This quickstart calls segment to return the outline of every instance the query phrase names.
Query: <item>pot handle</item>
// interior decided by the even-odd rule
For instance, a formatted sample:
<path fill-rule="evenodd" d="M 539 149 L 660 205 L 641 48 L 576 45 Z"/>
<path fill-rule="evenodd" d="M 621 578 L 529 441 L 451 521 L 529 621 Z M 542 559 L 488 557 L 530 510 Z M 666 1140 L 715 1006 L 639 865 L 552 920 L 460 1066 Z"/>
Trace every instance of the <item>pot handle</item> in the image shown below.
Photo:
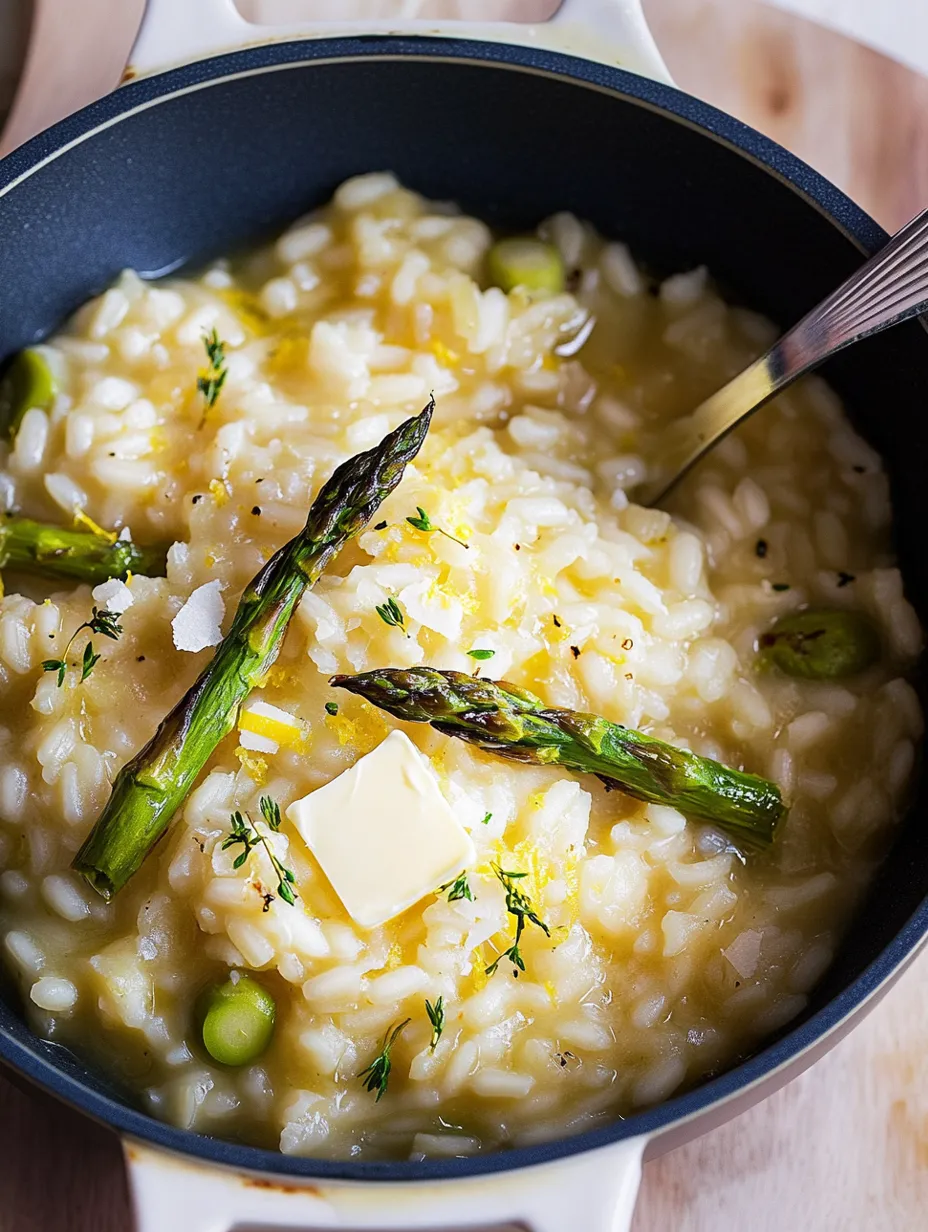
<path fill-rule="evenodd" d="M 114 89 L 120 83 L 130 48 L 139 31 L 147 0 L 89 0 L 81 0 L 80 20 L 75 20 L 73 0 L 33 0 L 26 55 L 12 105 L 4 123 L 0 123 L 0 158 L 47 127 Z"/>
<path fill-rule="evenodd" d="M 131 74 L 149 73 L 188 61 L 262 43 L 284 40 L 385 34 L 459 38 L 520 45 L 561 52 L 624 68 L 666 83 L 672 82 L 643 14 L 641 0 L 563 0 L 553 17 L 544 23 L 441 21 L 420 19 L 421 0 L 402 0 L 400 13 L 394 20 L 364 21 L 292 22 L 258 26 L 244 19 L 232 0 L 150 0 L 129 64 Z"/>
<path fill-rule="evenodd" d="M 639 1185 L 645 1137 L 639 1137 L 564 1160 L 485 1176 L 422 1182 L 330 1182 L 287 1177 L 261 1177 L 194 1163 L 131 1141 L 123 1142 L 138 1232 L 230 1232 L 242 1228 L 323 1230 L 439 1232 L 443 1229 L 538 1232 L 628 1232 Z"/>

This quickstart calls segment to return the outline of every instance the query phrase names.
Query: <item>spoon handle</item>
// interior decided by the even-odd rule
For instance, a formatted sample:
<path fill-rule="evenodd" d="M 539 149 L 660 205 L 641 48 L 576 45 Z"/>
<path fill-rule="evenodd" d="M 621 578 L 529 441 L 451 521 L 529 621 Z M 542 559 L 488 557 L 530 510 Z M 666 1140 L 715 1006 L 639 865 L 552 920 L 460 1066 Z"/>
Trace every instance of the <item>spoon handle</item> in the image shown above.
<path fill-rule="evenodd" d="M 928 310 L 928 209 L 915 217 L 896 233 L 885 246 L 773 345 L 765 354 L 685 417 L 671 425 L 660 444 L 660 458 L 635 496 L 645 505 L 658 502 L 711 447 L 777 393 L 844 347 Z"/>

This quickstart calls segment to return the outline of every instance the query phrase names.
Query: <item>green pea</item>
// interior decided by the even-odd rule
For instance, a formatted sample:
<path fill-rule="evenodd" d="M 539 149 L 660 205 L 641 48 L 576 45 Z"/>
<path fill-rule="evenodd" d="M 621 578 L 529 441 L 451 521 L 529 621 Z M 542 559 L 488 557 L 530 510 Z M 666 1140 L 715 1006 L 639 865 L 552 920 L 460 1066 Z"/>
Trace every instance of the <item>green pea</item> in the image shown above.
<path fill-rule="evenodd" d="M 760 660 L 791 676 L 819 680 L 837 679 L 859 673 L 876 662 L 880 654 L 880 642 L 878 633 L 872 622 L 860 612 L 846 609 L 808 609 L 781 617 L 759 640 Z"/>
<path fill-rule="evenodd" d="M 38 350 L 26 348 L 15 355 L 8 364 L 0 381 L 0 434 L 10 440 L 14 437 L 27 410 L 34 407 L 44 410 L 50 410 L 57 393 L 57 384 L 46 360 Z"/>
<path fill-rule="evenodd" d="M 276 1008 L 273 998 L 258 982 L 246 975 L 239 975 L 208 991 L 205 1003 L 206 1008 L 202 1025 L 202 1037 L 205 1048 L 213 1059 L 225 1065 L 236 1066 L 246 1065 L 256 1060 L 268 1047 L 274 1032 Z"/>
<path fill-rule="evenodd" d="M 488 255 L 488 273 L 490 282 L 508 293 L 516 287 L 522 287 L 529 291 L 556 293 L 563 291 L 565 284 L 565 272 L 560 254 L 554 246 L 532 237 L 515 237 L 501 240 L 494 244 Z"/>

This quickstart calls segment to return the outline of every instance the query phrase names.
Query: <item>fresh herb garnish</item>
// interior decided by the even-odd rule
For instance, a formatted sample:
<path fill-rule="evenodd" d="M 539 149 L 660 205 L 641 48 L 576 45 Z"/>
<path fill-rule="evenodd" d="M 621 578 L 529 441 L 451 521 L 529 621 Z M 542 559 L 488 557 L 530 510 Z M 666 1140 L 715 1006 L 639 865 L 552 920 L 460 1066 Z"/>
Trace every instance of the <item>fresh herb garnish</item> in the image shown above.
<path fill-rule="evenodd" d="M 467 651 L 467 655 L 477 661 L 486 661 L 494 657 L 495 651 L 491 649 L 478 649 L 480 648 Z"/>
<path fill-rule="evenodd" d="M 388 524 L 386 520 L 382 520 L 376 524 L 373 528 L 376 531 L 380 531 L 386 528 Z"/>
<path fill-rule="evenodd" d="M 67 669 L 67 656 L 74 641 L 83 629 L 87 629 L 92 633 L 117 641 L 123 630 L 118 620 L 118 615 L 106 609 L 101 610 L 93 606 L 90 620 L 81 624 L 71 636 L 60 659 L 48 659 L 43 661 L 42 665 L 44 672 L 57 672 L 57 688 L 63 685 Z M 80 683 L 86 680 L 101 657 L 95 650 L 92 641 L 87 642 L 82 657 Z"/>
<path fill-rule="evenodd" d="M 101 657 L 100 653 L 95 653 L 92 641 L 88 641 L 85 646 L 82 658 L 80 681 L 82 683 L 86 680 Z M 60 670 L 59 672 L 59 687 L 60 685 Z"/>
<path fill-rule="evenodd" d="M 407 1019 L 385 1034 L 381 1051 L 369 1066 L 364 1069 L 357 1077 L 364 1080 L 364 1088 L 368 1091 L 377 1093 L 375 1102 L 379 1102 L 386 1091 L 392 1067 L 391 1054 L 392 1049 L 398 1037 L 411 1020 Z"/>
<path fill-rule="evenodd" d="M 491 821 L 493 814 L 488 811 L 482 819 L 481 824 L 487 825 Z"/>
<path fill-rule="evenodd" d="M 293 889 L 295 878 L 292 870 L 283 866 L 267 839 L 267 835 L 260 832 L 248 816 L 236 811 L 231 816 L 231 832 L 222 844 L 222 851 L 241 843 L 242 850 L 233 862 L 233 869 L 238 869 L 245 863 L 252 851 L 262 845 L 278 878 L 277 892 L 280 898 L 291 906 L 295 905 L 295 893 Z M 261 796 L 259 805 L 262 816 L 269 829 L 274 832 L 279 831 L 281 824 L 280 806 L 271 797 Z"/>
<path fill-rule="evenodd" d="M 474 896 L 470 888 L 466 872 L 462 872 L 455 880 L 441 885 L 439 889 L 439 894 L 448 891 L 447 901 L 451 902 L 463 899 L 473 902 Z"/>
<path fill-rule="evenodd" d="M 196 386 L 197 390 L 204 397 L 204 411 L 199 426 L 203 427 L 209 411 L 215 405 L 227 377 L 227 369 L 225 365 L 225 344 L 219 337 L 214 327 L 211 332 L 203 335 L 203 343 L 210 366 L 199 373 Z"/>
<path fill-rule="evenodd" d="M 384 604 L 376 606 L 375 610 L 382 620 L 389 626 L 399 628 L 402 632 L 406 633 L 405 624 L 405 617 L 400 607 L 395 598 L 391 596 Z"/>
<path fill-rule="evenodd" d="M 492 867 L 496 875 L 506 890 L 506 910 L 516 918 L 516 933 L 513 945 L 507 950 L 498 956 L 496 960 L 485 969 L 486 975 L 491 976 L 495 973 L 500 962 L 506 957 L 513 965 L 513 973 L 517 978 L 519 971 L 525 972 L 525 965 L 518 946 L 527 920 L 541 929 L 550 938 L 550 929 L 538 916 L 530 900 L 518 887 L 515 882 L 526 877 L 527 873 L 505 871 L 495 862 Z"/>
<path fill-rule="evenodd" d="M 428 999 L 424 1000 L 427 1015 L 432 1028 L 432 1034 L 429 1051 L 434 1052 L 443 1032 L 444 1026 L 444 1011 L 443 996 L 439 996 L 433 1007 Z"/>
<path fill-rule="evenodd" d="M 418 516 L 408 516 L 405 521 L 418 530 L 424 533 L 436 532 L 465 548 L 469 550 L 469 545 L 440 527 L 432 523 L 427 512 L 422 507 L 416 506 Z"/>
<path fill-rule="evenodd" d="M 338 703 L 331 701 L 325 703 L 325 709 L 326 713 L 332 716 L 336 716 L 339 711 Z"/>

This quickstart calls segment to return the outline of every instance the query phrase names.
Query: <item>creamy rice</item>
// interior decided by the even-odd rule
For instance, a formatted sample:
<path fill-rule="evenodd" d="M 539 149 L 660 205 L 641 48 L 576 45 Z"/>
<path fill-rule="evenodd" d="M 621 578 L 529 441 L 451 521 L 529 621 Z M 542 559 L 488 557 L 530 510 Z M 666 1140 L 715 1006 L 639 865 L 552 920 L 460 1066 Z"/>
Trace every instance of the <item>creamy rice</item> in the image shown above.
<path fill-rule="evenodd" d="M 84 684 L 41 671 L 91 610 L 90 587 L 47 590 L 9 576 L 0 618 L 0 936 L 33 1028 L 102 1062 L 159 1118 L 305 1155 L 381 1157 L 466 1154 L 570 1134 L 658 1101 L 731 1063 L 803 1010 L 905 804 L 923 722 L 907 673 L 922 641 L 891 553 L 889 488 L 878 457 L 852 430 L 833 392 L 808 378 L 721 445 L 662 511 L 639 508 L 625 494 L 643 474 L 642 443 L 741 368 L 772 336 L 765 320 L 723 302 L 701 269 L 653 285 L 626 250 L 564 214 L 542 225 L 571 268 L 573 292 L 535 300 L 480 285 L 488 228 L 372 174 L 343 184 L 329 207 L 296 224 L 272 246 L 194 278 L 148 284 L 129 272 L 43 348 L 61 389 L 51 413 L 31 409 L 0 469 L 4 504 L 67 525 L 76 509 L 140 542 L 171 541 L 167 579 L 131 578 L 122 638 L 97 645 L 104 657 Z M 273 844 L 297 876 L 297 906 L 262 898 L 273 872 L 260 851 L 236 871 L 222 845 L 234 808 L 257 813 L 261 793 L 286 804 L 335 777 L 398 725 L 357 698 L 340 694 L 338 715 L 325 713 L 330 673 L 425 663 L 469 672 L 474 646 L 495 651 L 482 673 L 528 686 L 550 704 L 588 710 L 775 780 L 792 807 L 771 852 L 742 854 L 715 828 L 605 790 L 594 779 L 504 763 L 420 726 L 406 727 L 478 848 L 474 903 L 435 895 L 370 933 L 352 924 L 299 836 L 286 822 Z M 227 626 L 244 583 L 302 524 L 312 496 L 337 463 L 375 443 L 433 392 L 438 412 L 423 451 L 376 519 L 304 600 L 261 697 L 306 721 L 304 745 L 265 756 L 222 743 L 167 838 L 110 906 L 69 872 L 69 863 L 106 800 L 113 776 L 195 678 L 211 654 L 176 650 L 170 622 L 197 586 L 220 582 Z M 880 626 L 883 660 L 852 681 L 819 684 L 755 670 L 756 639 L 775 617 L 809 604 L 862 608 Z M 235 1071 L 211 1063 L 198 1040 L 197 995 L 231 968 L 252 970 L 278 1002 L 276 1039 L 258 1063 Z M 513 931 L 490 861 L 529 872 L 525 885 L 553 933 L 525 932 L 525 975 L 483 973 Z M 227 344 L 228 381 L 201 429 L 202 334 L 214 327 Z M 408 1016 L 385 1099 L 376 1104 L 358 1078 L 392 1024 Z M 423 1003 L 444 996 L 446 1029 L 433 1053 Z M 406 524 L 418 506 L 469 547 Z M 406 613 L 408 638 L 374 611 L 393 595 Z"/>

